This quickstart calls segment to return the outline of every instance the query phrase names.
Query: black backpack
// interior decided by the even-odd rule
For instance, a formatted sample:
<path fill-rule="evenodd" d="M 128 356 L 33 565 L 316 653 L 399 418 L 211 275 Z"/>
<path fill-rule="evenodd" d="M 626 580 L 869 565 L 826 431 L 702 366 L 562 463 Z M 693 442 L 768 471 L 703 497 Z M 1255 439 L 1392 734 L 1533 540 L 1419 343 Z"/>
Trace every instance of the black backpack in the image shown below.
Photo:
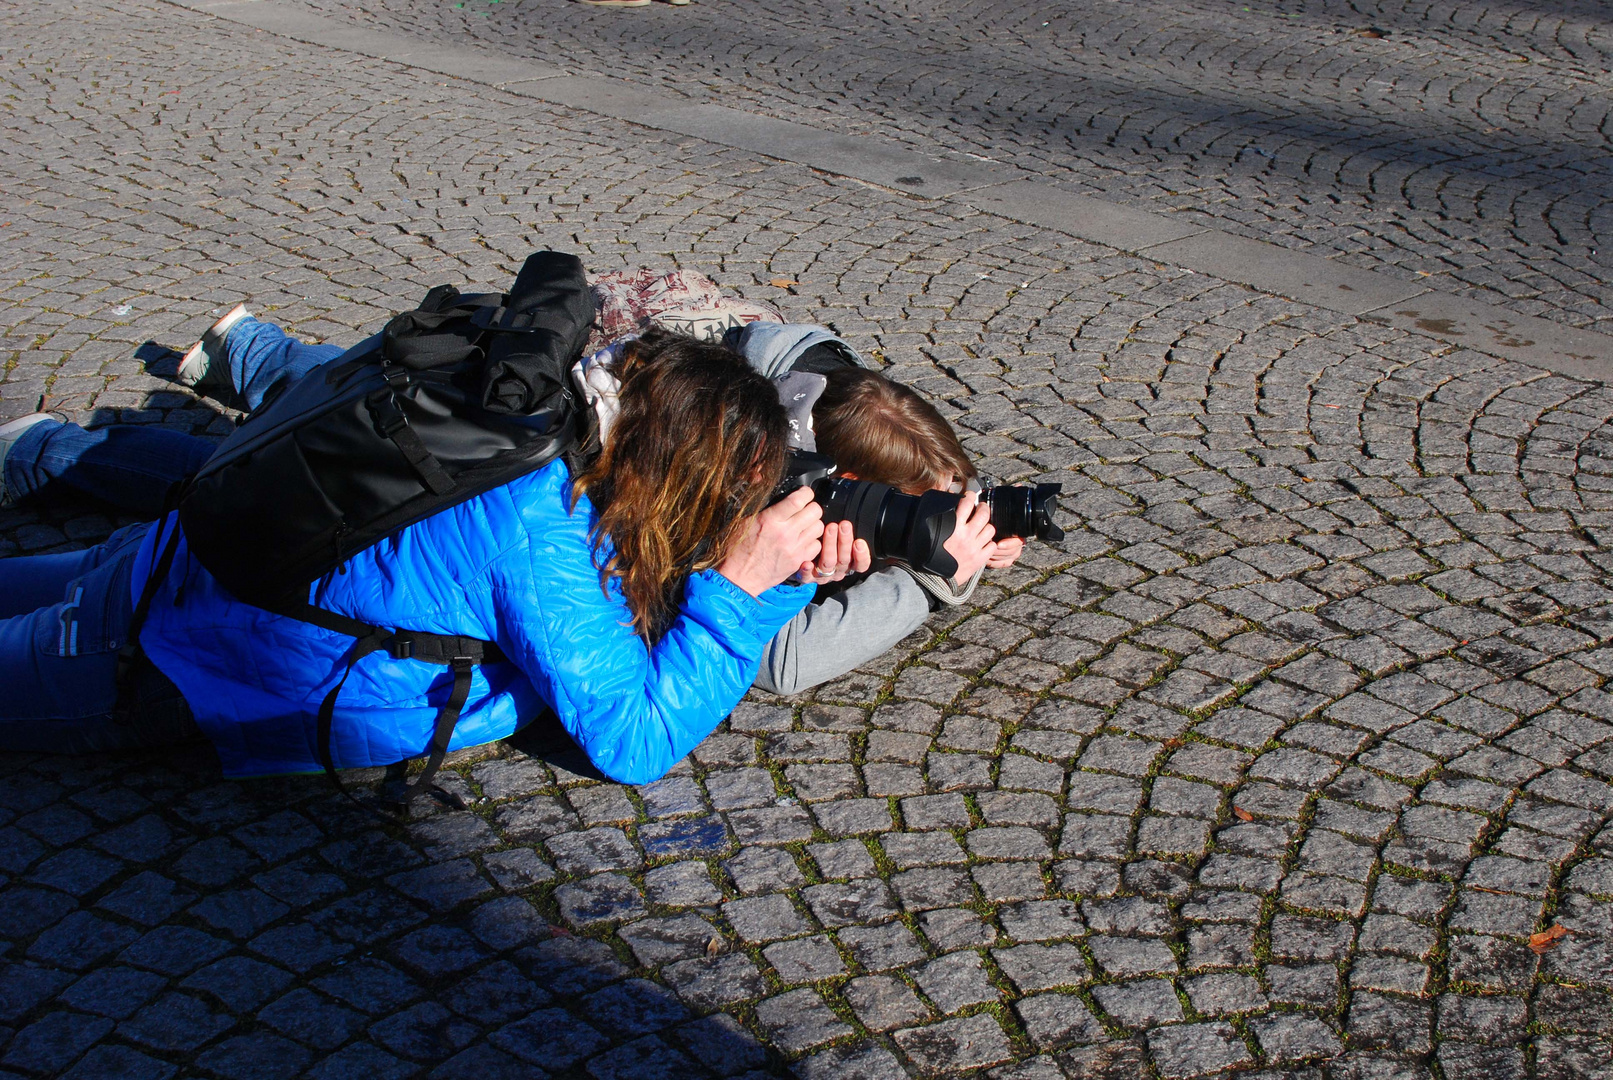
<path fill-rule="evenodd" d="M 453 691 L 436 718 L 426 772 L 403 792 L 405 801 L 431 784 L 469 691 L 472 666 L 504 659 L 493 642 L 364 624 L 308 604 L 310 585 L 360 551 L 443 509 L 493 489 L 567 454 L 575 461 L 588 439 L 589 418 L 570 388 L 569 371 L 582 352 L 596 314 L 581 262 L 573 256 L 544 250 L 529 257 L 508 294 L 461 294 L 450 285 L 431 289 L 418 309 L 398 315 L 377 335 L 291 384 L 252 415 L 176 493 L 177 513 L 191 552 L 226 590 L 247 603 L 354 637 L 342 679 L 321 704 L 317 731 L 319 760 L 334 778 L 329 738 L 336 700 L 354 664 L 374 651 L 446 666 L 454 671 Z M 129 659 L 137 655 L 138 628 L 175 555 L 177 528 L 163 549 L 136 610 Z"/>

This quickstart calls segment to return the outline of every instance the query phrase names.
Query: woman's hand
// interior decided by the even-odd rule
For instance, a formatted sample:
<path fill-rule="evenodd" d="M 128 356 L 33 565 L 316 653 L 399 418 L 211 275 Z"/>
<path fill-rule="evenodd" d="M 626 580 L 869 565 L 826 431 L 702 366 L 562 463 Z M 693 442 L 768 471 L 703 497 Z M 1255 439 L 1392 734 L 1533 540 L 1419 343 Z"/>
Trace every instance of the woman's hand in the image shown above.
<path fill-rule="evenodd" d="M 804 487 L 748 519 L 742 525 L 742 538 L 717 569 L 722 576 L 754 597 L 781 583 L 794 574 L 811 569 L 820 553 L 823 528 L 821 507 L 814 501 L 812 489 Z"/>
<path fill-rule="evenodd" d="M 1000 569 L 1012 566 L 1024 549 L 1024 539 L 1019 537 L 1010 537 L 995 542 L 993 551 L 986 564 L 989 568 Z"/>
<path fill-rule="evenodd" d="M 996 548 L 990 521 L 990 505 L 980 502 L 975 492 L 966 492 L 961 498 L 956 511 L 957 523 L 951 535 L 943 544 L 943 549 L 953 556 L 959 566 L 952 579 L 956 585 L 962 586 L 986 565 Z"/>
<path fill-rule="evenodd" d="M 803 583 L 821 585 L 841 580 L 851 573 L 863 574 L 868 571 L 872 562 L 870 549 L 864 540 L 855 539 L 852 525 L 848 520 L 825 525 L 821 540 L 821 549 L 816 561 L 802 566 L 798 577 Z"/>

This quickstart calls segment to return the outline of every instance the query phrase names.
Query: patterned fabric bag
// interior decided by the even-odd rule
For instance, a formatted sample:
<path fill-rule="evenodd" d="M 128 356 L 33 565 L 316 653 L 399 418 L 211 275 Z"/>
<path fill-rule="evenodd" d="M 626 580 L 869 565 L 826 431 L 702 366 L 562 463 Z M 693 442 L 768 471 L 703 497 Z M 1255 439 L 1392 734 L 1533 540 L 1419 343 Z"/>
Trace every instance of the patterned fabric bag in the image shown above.
<path fill-rule="evenodd" d="M 714 281 L 697 272 L 684 270 L 669 272 L 643 270 L 610 272 L 593 277 L 591 285 L 597 313 L 597 325 L 584 351 L 589 353 L 627 335 L 639 333 L 651 324 L 694 337 L 702 341 L 720 343 L 727 329 L 758 321 L 784 322 L 782 314 L 770 304 L 725 295 Z"/>

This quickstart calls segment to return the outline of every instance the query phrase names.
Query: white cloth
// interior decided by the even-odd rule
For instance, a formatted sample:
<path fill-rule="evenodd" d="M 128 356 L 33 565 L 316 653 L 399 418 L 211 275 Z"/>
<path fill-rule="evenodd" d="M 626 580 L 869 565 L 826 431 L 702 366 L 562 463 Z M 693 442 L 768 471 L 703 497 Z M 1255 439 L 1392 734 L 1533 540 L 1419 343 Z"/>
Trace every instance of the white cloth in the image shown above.
<path fill-rule="evenodd" d="M 599 442 L 603 447 L 620 409 L 619 392 L 621 383 L 612 370 L 628 338 L 611 344 L 580 359 L 571 369 L 571 376 L 585 404 L 594 414 L 598 427 Z"/>

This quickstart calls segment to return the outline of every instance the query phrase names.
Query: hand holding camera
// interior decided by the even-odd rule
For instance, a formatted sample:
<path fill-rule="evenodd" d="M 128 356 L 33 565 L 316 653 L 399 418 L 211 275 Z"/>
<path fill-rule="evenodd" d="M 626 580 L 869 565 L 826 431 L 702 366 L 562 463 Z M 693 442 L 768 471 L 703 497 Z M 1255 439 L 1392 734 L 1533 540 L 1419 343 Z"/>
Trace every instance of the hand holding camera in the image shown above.
<path fill-rule="evenodd" d="M 793 575 L 813 568 L 822 550 L 824 529 L 822 508 L 813 500 L 811 489 L 797 489 L 745 521 L 747 532 L 717 569 L 722 576 L 754 597 L 781 583 Z"/>
<path fill-rule="evenodd" d="M 872 555 L 866 542 L 856 538 L 850 522 L 843 521 L 825 525 L 821 542 L 822 546 L 816 563 L 803 565 L 797 579 L 805 584 L 826 585 L 843 579 L 849 575 L 866 573 L 872 566 Z"/>
<path fill-rule="evenodd" d="M 951 576 L 954 584 L 963 585 L 988 563 L 996 551 L 995 535 L 991 522 L 991 505 L 980 500 L 975 492 L 966 492 L 959 500 L 956 511 L 957 524 L 942 546 L 944 552 L 952 557 L 958 567 Z"/>

